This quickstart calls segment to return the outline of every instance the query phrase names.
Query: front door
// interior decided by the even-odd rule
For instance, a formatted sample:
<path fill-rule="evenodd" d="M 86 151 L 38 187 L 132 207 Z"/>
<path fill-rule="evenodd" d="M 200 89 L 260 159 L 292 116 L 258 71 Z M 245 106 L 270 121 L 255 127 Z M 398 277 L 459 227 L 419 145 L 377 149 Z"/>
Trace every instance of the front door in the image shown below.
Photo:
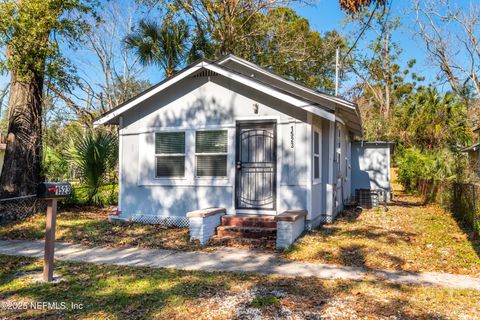
<path fill-rule="evenodd" d="M 264 122 L 252 123 L 238 122 L 236 130 L 236 200 L 236 209 L 250 209 L 275 210 L 276 196 L 276 126 L 274 122 Z"/>

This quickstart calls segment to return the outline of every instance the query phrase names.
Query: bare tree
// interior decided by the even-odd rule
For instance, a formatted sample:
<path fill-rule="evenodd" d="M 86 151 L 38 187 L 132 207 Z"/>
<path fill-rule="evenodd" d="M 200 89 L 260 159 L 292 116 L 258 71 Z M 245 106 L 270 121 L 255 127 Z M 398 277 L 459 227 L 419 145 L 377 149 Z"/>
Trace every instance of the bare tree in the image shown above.
<path fill-rule="evenodd" d="M 441 74 L 449 84 L 452 90 L 458 95 L 462 95 L 465 87 L 471 86 L 478 97 L 480 94 L 480 83 L 479 79 L 480 65 L 480 46 L 479 42 L 480 32 L 480 6 L 472 1 L 468 8 L 461 7 L 449 0 L 413 0 L 416 20 L 416 35 L 424 42 L 432 63 L 440 68 Z"/>
<path fill-rule="evenodd" d="M 392 39 L 393 32 L 400 26 L 399 18 L 390 16 L 390 6 L 383 6 L 380 11 L 376 11 L 376 9 L 365 11 L 361 14 L 350 18 L 351 22 L 356 24 L 360 33 L 356 38 L 364 36 L 363 31 L 367 29 L 374 36 L 373 40 L 368 43 L 367 50 L 359 50 L 356 47 L 356 53 L 349 61 L 347 68 L 351 69 L 355 75 L 359 78 L 356 91 L 363 97 L 363 104 L 368 104 L 370 108 L 377 108 L 383 119 L 387 119 L 389 115 L 391 107 L 395 102 L 393 97 L 396 85 L 397 66 L 396 61 L 402 51 Z"/>
<path fill-rule="evenodd" d="M 85 34 L 83 43 L 75 57 L 75 63 L 80 72 L 78 75 L 77 84 L 73 90 L 66 90 L 58 88 L 52 82 L 46 84 L 50 94 L 60 99 L 67 108 L 71 109 L 84 124 L 91 125 L 94 117 L 99 113 L 107 111 L 122 103 L 146 88 L 150 83 L 138 79 L 144 69 L 139 63 L 139 59 L 124 46 L 124 39 L 131 31 L 138 9 L 137 5 L 122 6 L 114 2 L 108 2 L 103 9 L 99 11 L 100 20 L 92 18 L 89 22 L 90 30 Z"/>
<path fill-rule="evenodd" d="M 122 7 L 115 3 L 110 3 L 107 8 L 103 11 L 102 22 L 91 32 L 87 34 L 87 39 L 86 48 L 96 55 L 98 68 L 99 66 L 102 73 L 102 81 L 95 84 L 98 88 L 89 88 L 89 94 L 95 99 L 99 100 L 102 111 L 111 109 L 131 97 L 139 89 L 133 88 L 135 80 L 139 77 L 143 69 L 139 63 L 139 59 L 128 50 L 124 44 L 125 37 L 131 32 L 134 22 L 134 18 L 138 7 L 133 4 L 126 8 Z"/>

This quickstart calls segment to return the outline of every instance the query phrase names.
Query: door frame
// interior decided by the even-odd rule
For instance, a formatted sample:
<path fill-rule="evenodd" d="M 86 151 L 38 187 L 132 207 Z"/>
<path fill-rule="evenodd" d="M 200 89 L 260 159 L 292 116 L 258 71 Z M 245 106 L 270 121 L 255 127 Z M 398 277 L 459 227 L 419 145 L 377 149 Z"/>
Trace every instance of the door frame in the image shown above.
<path fill-rule="evenodd" d="M 271 214 L 275 215 L 278 207 L 277 201 L 278 183 L 278 168 L 277 164 L 279 160 L 278 153 L 278 118 L 268 118 L 260 119 L 256 119 L 248 119 L 236 120 L 235 127 L 235 143 L 234 170 L 235 174 L 233 196 L 234 208 L 236 213 Z M 265 125 L 271 125 L 273 129 L 273 137 L 274 141 L 273 150 L 274 154 L 273 165 L 273 208 L 269 209 L 259 208 L 238 208 L 237 190 L 239 179 L 239 175 L 236 166 L 240 155 L 239 132 L 239 128 L 243 126 L 259 127 L 260 128 Z"/>

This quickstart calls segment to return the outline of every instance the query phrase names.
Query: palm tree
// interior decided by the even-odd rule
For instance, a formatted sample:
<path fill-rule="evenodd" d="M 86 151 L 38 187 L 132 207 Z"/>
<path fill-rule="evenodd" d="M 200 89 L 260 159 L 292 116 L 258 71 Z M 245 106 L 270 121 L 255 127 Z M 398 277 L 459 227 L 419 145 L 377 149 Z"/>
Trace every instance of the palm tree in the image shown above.
<path fill-rule="evenodd" d="M 83 134 L 79 134 L 75 137 L 71 151 L 69 153 L 69 158 L 75 168 L 79 171 L 80 175 L 81 184 L 87 195 L 87 203 L 96 204 L 101 204 L 100 195 L 100 190 L 102 186 L 111 183 L 113 174 L 117 165 L 118 147 L 118 141 L 116 135 L 112 132 L 101 130 L 96 131 L 88 130 Z"/>
<path fill-rule="evenodd" d="M 339 0 L 339 3 L 342 9 L 343 10 L 349 14 L 354 15 L 352 14 L 357 14 L 363 9 L 371 5 L 371 4 L 375 4 L 377 6 L 384 6 L 387 0 Z"/>
<path fill-rule="evenodd" d="M 144 65 L 159 65 L 164 70 L 166 77 L 170 77 L 175 73 L 177 68 L 183 61 L 187 52 L 187 44 L 189 39 L 188 34 L 189 32 L 187 24 L 182 19 L 178 22 L 174 22 L 168 19 L 160 26 L 154 21 L 149 21 L 141 20 L 137 29 L 131 34 L 127 36 L 125 40 L 127 47 L 135 51 L 140 61 Z"/>

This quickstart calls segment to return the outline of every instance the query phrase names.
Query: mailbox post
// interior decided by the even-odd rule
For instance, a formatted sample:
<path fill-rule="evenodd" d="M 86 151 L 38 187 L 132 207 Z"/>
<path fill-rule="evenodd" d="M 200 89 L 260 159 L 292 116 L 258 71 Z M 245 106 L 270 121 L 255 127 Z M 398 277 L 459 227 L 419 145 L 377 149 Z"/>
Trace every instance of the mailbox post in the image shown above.
<path fill-rule="evenodd" d="M 51 283 L 53 279 L 54 257 L 55 235 L 57 205 L 57 201 L 59 198 L 63 198 L 71 194 L 71 185 L 68 183 L 50 183 L 46 182 L 44 183 L 40 183 L 37 188 L 37 198 L 44 199 L 47 201 L 46 230 L 45 242 L 43 280 Z"/>

